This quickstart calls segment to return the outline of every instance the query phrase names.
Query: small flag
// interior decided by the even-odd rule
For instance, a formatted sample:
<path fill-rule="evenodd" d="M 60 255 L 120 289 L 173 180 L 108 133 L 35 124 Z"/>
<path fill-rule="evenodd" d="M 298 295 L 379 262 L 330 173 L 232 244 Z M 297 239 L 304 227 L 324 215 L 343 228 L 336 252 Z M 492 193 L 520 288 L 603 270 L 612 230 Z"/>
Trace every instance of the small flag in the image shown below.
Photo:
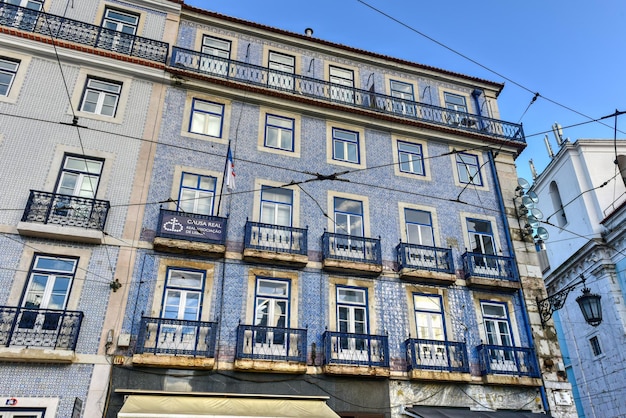
<path fill-rule="evenodd" d="M 235 179 L 234 164 L 231 151 L 229 147 L 228 152 L 226 166 L 227 171 L 226 172 L 226 186 L 228 190 L 229 191 L 233 191 L 235 188 Z"/>

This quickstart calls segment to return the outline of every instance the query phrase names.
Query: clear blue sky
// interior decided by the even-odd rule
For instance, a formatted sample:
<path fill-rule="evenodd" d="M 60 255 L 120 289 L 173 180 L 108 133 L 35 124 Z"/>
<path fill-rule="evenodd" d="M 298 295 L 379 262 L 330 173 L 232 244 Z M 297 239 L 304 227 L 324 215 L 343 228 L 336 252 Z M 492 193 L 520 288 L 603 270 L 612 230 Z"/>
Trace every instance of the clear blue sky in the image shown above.
<path fill-rule="evenodd" d="M 572 141 L 582 138 L 613 138 L 613 118 L 605 121 L 610 128 L 595 122 L 567 128 L 589 120 L 583 114 L 595 119 L 626 109 L 626 0 L 527 0 L 522 2 L 501 0 L 484 0 L 480 1 L 450 0 L 442 2 L 415 0 L 362 0 L 367 4 L 481 64 L 492 72 L 458 55 L 385 16 L 357 0 L 311 0 L 307 1 L 267 0 L 184 0 L 190 5 L 298 33 L 309 27 L 314 29 L 314 37 L 506 84 L 498 102 L 502 120 L 523 123 L 529 147 L 517 158 L 518 175 L 531 180 L 527 161 L 532 158 L 538 171 L 542 171 L 549 161 L 543 140 L 544 134 L 556 120 L 564 127 L 564 135 Z M 626 138 L 626 114 L 618 119 L 618 138 Z M 535 91 L 542 95 L 525 113 Z M 549 137 L 555 152 L 557 146 L 551 131 Z M 569 110 L 552 102 L 574 110 Z"/>

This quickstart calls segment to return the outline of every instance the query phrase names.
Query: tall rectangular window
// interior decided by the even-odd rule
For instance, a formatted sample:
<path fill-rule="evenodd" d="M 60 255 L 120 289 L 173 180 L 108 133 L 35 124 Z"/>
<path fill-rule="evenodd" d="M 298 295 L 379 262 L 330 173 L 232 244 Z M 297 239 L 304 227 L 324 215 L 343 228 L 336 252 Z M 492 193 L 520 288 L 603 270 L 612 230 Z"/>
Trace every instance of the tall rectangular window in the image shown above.
<path fill-rule="evenodd" d="M 178 205 L 179 210 L 189 213 L 208 215 L 212 215 L 213 209 L 216 181 L 216 177 L 206 176 L 183 172 L 182 174 Z"/>
<path fill-rule="evenodd" d="M 397 145 L 398 149 L 398 153 L 399 167 L 401 172 L 409 173 L 419 175 L 425 175 L 422 147 L 420 144 L 409 143 L 409 142 L 398 141 Z"/>
<path fill-rule="evenodd" d="M 514 345 L 511 333 L 508 311 L 504 303 L 481 301 L 481 307 L 486 336 L 488 345 L 496 346 L 511 347 Z M 492 370 L 509 370 L 513 367 L 512 362 L 516 359 L 512 350 L 489 348 L 488 352 Z"/>
<path fill-rule="evenodd" d="M 291 226 L 292 222 L 293 191 L 289 189 L 277 188 L 267 186 L 263 186 L 261 192 L 261 222 L 267 224 L 283 226 Z"/>
<path fill-rule="evenodd" d="M 26 308 L 37 309 L 55 309 L 60 310 L 65 309 L 78 262 L 78 258 L 64 258 L 47 255 L 36 255 L 29 273 L 29 280 L 25 294 L 21 305 Z"/>
<path fill-rule="evenodd" d="M 414 293 L 413 298 L 418 339 L 445 341 L 445 332 L 444 317 L 442 305 L 442 296 Z"/>
<path fill-rule="evenodd" d="M 266 114 L 265 139 L 265 147 L 274 148 L 289 151 L 294 151 L 294 119 L 277 116 L 276 115 Z"/>
<path fill-rule="evenodd" d="M 405 213 L 406 231 L 408 243 L 434 247 L 434 239 L 431 213 L 425 211 L 405 208 Z"/>
<path fill-rule="evenodd" d="M 334 66 L 329 66 L 329 81 L 331 84 L 331 99 L 341 102 L 354 103 L 354 72 L 351 70 Z"/>
<path fill-rule="evenodd" d="M 394 80 L 390 80 L 390 86 L 391 96 L 397 99 L 393 101 L 393 108 L 394 112 L 404 114 L 415 115 L 414 95 L 413 86 L 412 84 L 402 82 Z"/>
<path fill-rule="evenodd" d="M 363 203 L 360 201 L 336 197 L 334 199 L 334 210 L 335 232 L 337 233 L 361 237 L 364 235 L 363 219 Z"/>
<path fill-rule="evenodd" d="M 337 316 L 337 328 L 338 332 L 350 334 L 360 334 L 365 335 L 369 333 L 368 324 L 367 289 L 364 288 L 337 286 L 336 290 Z M 362 337 L 358 338 L 340 337 L 340 351 L 349 352 L 357 351 L 362 352 L 367 350 L 367 339 Z M 356 358 L 360 358 L 357 354 Z"/>
<path fill-rule="evenodd" d="M 201 56 L 199 66 L 201 70 L 210 73 L 221 75 L 228 75 L 229 62 L 231 50 L 231 41 L 218 38 L 206 35 L 204 35 L 202 41 L 201 52 L 209 56 Z"/>
<path fill-rule="evenodd" d="M 482 176 L 481 178 L 478 156 L 460 152 L 456 154 L 456 164 L 459 181 L 460 183 L 471 184 L 479 186 L 483 186 Z"/>
<path fill-rule="evenodd" d="M 276 87 L 281 89 L 292 90 L 294 89 L 294 77 L 287 74 L 295 74 L 295 57 L 288 55 L 272 51 L 270 50 L 268 60 L 268 67 L 270 71 L 268 73 L 268 84 L 271 86 Z"/>
<path fill-rule="evenodd" d="M 89 77 L 86 84 L 80 108 L 81 111 L 105 116 L 114 117 L 116 112 L 118 103 L 120 96 L 122 85 L 121 83 L 112 82 Z"/>
<path fill-rule="evenodd" d="M 3 58 L 0 58 L 0 96 L 8 96 L 9 93 L 19 67 L 19 62 Z"/>
<path fill-rule="evenodd" d="M 589 341 L 591 346 L 592 352 L 594 356 L 598 356 L 603 353 L 602 352 L 602 351 L 599 340 L 597 336 L 593 336 Z"/>
<path fill-rule="evenodd" d="M 193 98 L 192 105 L 189 132 L 204 135 L 215 137 L 221 137 L 224 112 L 224 105 Z"/>
<path fill-rule="evenodd" d="M 359 146 L 359 134 L 355 132 L 336 128 L 332 128 L 333 159 L 357 164 L 360 163 Z"/>
<path fill-rule="evenodd" d="M 492 255 L 496 254 L 494 237 L 492 229 L 491 222 L 483 220 L 473 219 L 467 219 L 467 225 L 471 252 L 476 253 Z"/>
<path fill-rule="evenodd" d="M 56 193 L 87 198 L 95 198 L 102 170 L 103 160 L 95 159 L 73 155 L 66 155 L 64 159 L 57 183 Z"/>

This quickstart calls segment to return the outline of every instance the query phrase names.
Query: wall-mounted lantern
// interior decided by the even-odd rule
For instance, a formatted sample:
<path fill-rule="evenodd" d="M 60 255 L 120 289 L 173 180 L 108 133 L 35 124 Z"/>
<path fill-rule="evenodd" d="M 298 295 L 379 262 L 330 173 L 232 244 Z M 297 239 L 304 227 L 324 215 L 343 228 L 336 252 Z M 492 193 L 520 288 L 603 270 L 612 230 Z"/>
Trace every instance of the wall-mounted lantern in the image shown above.
<path fill-rule="evenodd" d="M 576 299 L 586 322 L 593 326 L 598 326 L 602 321 L 601 300 L 601 296 L 597 294 L 593 294 L 585 285 L 585 279 L 583 275 L 580 280 L 564 288 L 547 298 L 540 300 L 537 297 L 537 302 L 542 324 L 542 328 L 552 316 L 553 312 L 562 308 L 569 293 L 577 286 L 582 283 L 583 285 L 583 294 Z"/>

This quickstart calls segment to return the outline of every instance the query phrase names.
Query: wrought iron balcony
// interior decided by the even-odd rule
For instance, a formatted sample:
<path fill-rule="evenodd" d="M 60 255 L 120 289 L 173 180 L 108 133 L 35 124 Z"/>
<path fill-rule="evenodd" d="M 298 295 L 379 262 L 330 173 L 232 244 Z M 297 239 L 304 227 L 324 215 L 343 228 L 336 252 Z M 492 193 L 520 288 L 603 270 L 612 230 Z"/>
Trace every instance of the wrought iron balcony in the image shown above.
<path fill-rule="evenodd" d="M 98 230 L 103 231 L 111 204 L 107 201 L 95 199 L 31 190 L 27 204 L 21 220 L 24 222 L 31 222 L 64 226 L 68 226 Z"/>
<path fill-rule="evenodd" d="M 480 364 L 480 370 L 482 375 L 491 374 L 501 374 L 512 375 L 522 377 L 529 377 L 536 378 L 540 377 L 540 372 L 535 355 L 534 350 L 530 348 L 505 346 L 491 345 L 482 344 L 476 347 Z"/>
<path fill-rule="evenodd" d="M 490 279 L 503 280 L 515 282 L 519 281 L 514 268 L 514 258 L 508 257 L 478 253 L 467 252 L 462 255 L 463 266 L 466 278 L 471 277 L 480 277 Z"/>
<path fill-rule="evenodd" d="M 235 357 L 238 359 L 251 359 L 306 363 L 307 333 L 307 329 L 296 329 L 292 328 L 245 325 L 239 324 L 237 334 L 236 352 Z"/>
<path fill-rule="evenodd" d="M 525 143 L 524 133 L 521 125 L 490 118 L 417 102 L 405 100 L 368 90 L 363 90 L 334 84 L 326 81 L 278 71 L 250 64 L 173 46 L 170 65 L 176 67 L 202 74 L 281 91 L 356 108 L 359 108 L 399 117 L 486 135 L 492 137 L 516 142 Z"/>
<path fill-rule="evenodd" d="M 432 370 L 446 372 L 452 372 L 469 373 L 469 367 L 466 344 L 461 342 L 441 341 L 437 340 L 419 339 L 409 339 L 405 341 L 407 361 L 409 370 L 420 369 Z"/>
<path fill-rule="evenodd" d="M 382 260 L 380 244 L 380 239 L 369 238 L 335 233 L 325 232 L 322 237 L 323 259 L 328 259 L 349 261 L 379 265 L 382 264 Z"/>
<path fill-rule="evenodd" d="M 401 242 L 396 248 L 397 252 L 398 262 L 399 269 L 409 268 L 410 269 L 433 271 L 454 274 L 454 268 L 452 258 L 452 253 L 451 249 L 442 248 L 413 244 Z"/>
<path fill-rule="evenodd" d="M 160 210 L 156 236 L 158 237 L 191 241 L 223 245 L 225 243 L 226 235 L 227 218 L 197 214 L 168 210 L 161 208 Z"/>
<path fill-rule="evenodd" d="M 169 48 L 168 43 L 141 37 L 104 28 L 94 25 L 39 11 L 21 7 L 3 2 L 0 5 L 0 26 L 11 27 L 19 30 L 31 32 L 58 39 L 68 41 L 134 57 L 165 63 L 167 59 Z"/>
<path fill-rule="evenodd" d="M 217 322 L 208 322 L 173 319 L 142 317 L 136 348 L 136 354 L 158 354 L 181 355 L 209 358 L 214 357 L 217 329 Z"/>
<path fill-rule="evenodd" d="M 293 254 L 307 255 L 307 229 L 276 225 L 247 221 L 245 227 L 245 248 L 250 248 L 259 250 L 288 253 Z"/>
<path fill-rule="evenodd" d="M 323 335 L 323 341 L 325 353 L 324 364 L 357 365 L 361 365 L 375 367 L 389 367 L 389 359 L 388 336 L 386 336 L 325 331 Z"/>
<path fill-rule="evenodd" d="M 8 347 L 13 346 L 62 350 L 75 350 L 76 345 L 83 318 L 83 312 L 71 311 L 0 306 L 0 345 Z"/>

